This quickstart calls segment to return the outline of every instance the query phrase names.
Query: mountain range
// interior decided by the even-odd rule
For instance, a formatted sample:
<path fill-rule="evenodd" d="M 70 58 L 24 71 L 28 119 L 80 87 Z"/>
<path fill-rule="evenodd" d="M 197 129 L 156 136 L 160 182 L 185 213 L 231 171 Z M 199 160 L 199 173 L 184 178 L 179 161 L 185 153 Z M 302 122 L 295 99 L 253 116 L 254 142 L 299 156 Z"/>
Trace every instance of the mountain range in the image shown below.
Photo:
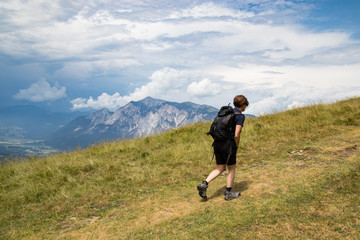
<path fill-rule="evenodd" d="M 99 110 L 88 115 L 79 117 L 70 122 L 45 138 L 46 144 L 59 149 L 66 150 L 71 150 L 77 147 L 85 147 L 90 144 L 102 141 L 110 141 L 116 139 L 125 139 L 145 136 L 160 133 L 175 128 L 199 122 L 212 120 L 216 115 L 218 109 L 207 105 L 201 105 L 188 102 L 182 103 L 170 102 L 149 97 L 139 101 L 133 101 L 113 112 L 106 109 Z"/>
<path fill-rule="evenodd" d="M 38 155 L 45 155 L 56 150 L 73 150 L 79 147 L 84 148 L 92 144 L 119 139 L 127 139 L 141 137 L 161 133 L 168 130 L 199 122 L 208 121 L 213 120 L 219 109 L 206 105 L 201 105 L 189 102 L 179 103 L 156 99 L 148 97 L 142 100 L 131 102 L 113 112 L 105 108 L 91 113 L 87 112 L 55 113 L 31 105 L 27 106 L 17 106 L 0 109 L 0 157 Z M 253 117 L 251 114 L 246 117 Z"/>

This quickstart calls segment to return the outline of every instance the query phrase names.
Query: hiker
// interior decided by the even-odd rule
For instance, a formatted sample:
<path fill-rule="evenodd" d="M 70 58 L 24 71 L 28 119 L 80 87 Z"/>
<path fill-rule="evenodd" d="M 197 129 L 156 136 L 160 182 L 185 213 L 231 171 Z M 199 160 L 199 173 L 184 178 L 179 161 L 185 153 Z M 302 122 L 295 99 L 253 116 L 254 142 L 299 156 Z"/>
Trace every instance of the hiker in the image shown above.
<path fill-rule="evenodd" d="M 225 200 L 231 200 L 240 197 L 241 193 L 239 192 L 234 192 L 232 189 L 234 181 L 235 176 L 236 162 L 236 155 L 240 140 L 240 136 L 244 123 L 245 117 L 242 113 L 246 108 L 249 104 L 247 98 L 242 95 L 238 95 L 234 97 L 233 103 L 235 107 L 233 110 L 234 115 L 233 116 L 234 120 L 231 124 L 231 133 L 229 133 L 230 138 L 224 141 L 214 140 L 213 145 L 214 151 L 214 155 L 216 159 L 216 169 L 211 172 L 206 179 L 207 180 L 201 182 L 197 187 L 199 194 L 202 198 L 206 200 L 207 198 L 206 192 L 208 187 L 208 184 L 219 176 L 222 172 L 226 170 L 226 164 L 228 168 L 228 173 L 226 183 Z"/>

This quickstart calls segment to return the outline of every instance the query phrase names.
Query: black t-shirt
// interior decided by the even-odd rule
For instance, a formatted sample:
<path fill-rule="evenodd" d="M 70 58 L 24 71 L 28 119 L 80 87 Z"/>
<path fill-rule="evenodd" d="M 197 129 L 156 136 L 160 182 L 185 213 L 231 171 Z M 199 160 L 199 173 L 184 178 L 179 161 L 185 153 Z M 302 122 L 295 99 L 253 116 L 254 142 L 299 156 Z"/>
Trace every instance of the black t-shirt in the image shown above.
<path fill-rule="evenodd" d="M 241 114 L 236 114 L 234 120 L 235 126 L 237 125 L 241 125 L 243 127 L 245 119 L 245 117 L 241 112 L 239 109 L 235 108 L 234 111 L 235 112 L 237 112 Z"/>

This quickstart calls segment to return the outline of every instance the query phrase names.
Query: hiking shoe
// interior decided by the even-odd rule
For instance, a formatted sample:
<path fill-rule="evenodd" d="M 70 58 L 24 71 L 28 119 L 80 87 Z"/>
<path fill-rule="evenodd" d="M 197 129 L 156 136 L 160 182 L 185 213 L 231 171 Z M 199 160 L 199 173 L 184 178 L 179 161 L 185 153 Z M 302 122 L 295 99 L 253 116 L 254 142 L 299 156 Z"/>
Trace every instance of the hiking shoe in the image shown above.
<path fill-rule="evenodd" d="M 240 192 L 229 191 L 226 191 L 225 194 L 225 200 L 231 200 L 237 198 L 238 198 L 242 195 L 241 194 Z"/>
<path fill-rule="evenodd" d="M 206 200 L 207 198 L 206 192 L 208 187 L 208 185 L 204 182 L 200 183 L 197 187 L 198 192 L 199 191 L 200 198 L 201 197 Z"/>

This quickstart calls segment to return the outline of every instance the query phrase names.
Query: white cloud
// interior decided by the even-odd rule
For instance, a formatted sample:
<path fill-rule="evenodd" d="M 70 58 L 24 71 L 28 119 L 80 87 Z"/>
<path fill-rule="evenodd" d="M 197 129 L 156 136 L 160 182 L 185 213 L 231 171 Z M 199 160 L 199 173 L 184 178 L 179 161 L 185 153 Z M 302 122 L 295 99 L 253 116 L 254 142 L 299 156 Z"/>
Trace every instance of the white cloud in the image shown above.
<path fill-rule="evenodd" d="M 327 97 L 327 92 L 339 97 L 358 94 L 360 81 L 360 42 L 351 38 L 351 32 L 327 29 L 316 31 L 299 24 L 298 20 L 308 13 L 312 6 L 303 1 L 266 0 L 221 2 L 201 1 L 201 4 L 191 1 L 143 1 L 139 0 L 107 1 L 80 1 L 66 2 L 67 8 L 62 1 L 15 1 L 0 3 L 0 12 L 5 16 L 0 22 L 4 30 L 0 35 L 0 53 L 15 59 L 26 59 L 40 64 L 47 63 L 59 63 L 56 69 L 44 64 L 42 74 L 58 80 L 62 84 L 70 79 L 77 84 L 79 80 L 93 89 L 99 89 L 96 97 L 83 96 L 72 101 L 73 109 L 86 108 L 100 109 L 104 107 L 114 109 L 132 100 L 139 100 L 148 96 L 174 101 L 192 101 L 217 106 L 232 100 L 233 96 L 245 92 L 249 93 L 250 104 L 248 111 L 252 110 L 255 114 L 290 107 L 299 103 L 308 103 L 296 95 L 314 100 Z M 52 87 L 45 81 L 40 81 L 29 88 L 20 90 L 14 97 L 18 99 L 43 99 L 50 98 L 34 93 L 41 88 L 51 90 L 60 96 L 65 95 L 65 89 L 56 84 Z M 130 88 L 112 90 L 120 83 L 129 83 Z M 146 76 L 150 76 L 146 84 L 138 85 Z M 70 82 L 67 82 L 68 89 L 72 87 Z"/>
<path fill-rule="evenodd" d="M 195 96 L 199 97 L 210 96 L 218 94 L 220 89 L 220 85 L 216 83 L 211 82 L 209 79 L 205 78 L 199 82 L 192 82 L 187 88 L 187 92 Z"/>
<path fill-rule="evenodd" d="M 227 8 L 220 6 L 217 5 L 212 2 L 208 2 L 210 3 L 202 3 L 204 4 L 194 6 L 190 8 L 185 9 L 179 12 L 175 12 L 170 15 L 169 18 L 171 19 L 188 18 L 186 17 L 194 18 L 215 17 L 231 17 L 238 18 L 253 17 L 255 13 L 243 11 L 238 11 Z"/>
<path fill-rule="evenodd" d="M 20 100 L 28 100 L 34 102 L 50 101 L 59 99 L 65 97 L 66 97 L 66 87 L 60 87 L 56 81 L 55 86 L 51 86 L 46 80 L 42 79 L 37 82 L 32 84 L 29 88 L 25 89 L 20 89 L 18 93 L 14 96 L 15 99 Z"/>
<path fill-rule="evenodd" d="M 297 108 L 299 108 L 304 107 L 308 104 L 297 101 L 296 101 L 292 102 L 292 103 L 288 105 L 286 109 L 289 110 Z"/>
<path fill-rule="evenodd" d="M 203 71 L 209 74 L 221 76 L 224 82 L 220 84 L 230 86 L 232 88 L 226 88 L 226 93 L 231 96 L 238 94 L 243 94 L 248 97 L 250 104 L 247 112 L 258 115 L 287 109 L 290 106 L 295 102 L 303 104 L 326 102 L 343 99 L 347 97 L 360 96 L 360 64 L 356 64 L 340 66 L 327 66 L 323 65 L 311 66 L 272 66 L 264 65 L 246 64 L 238 67 L 218 66 L 219 67 L 210 66 Z M 220 106 L 215 103 L 224 104 L 225 94 L 220 98 L 217 94 L 212 101 L 207 98 L 207 105 Z"/>
<path fill-rule="evenodd" d="M 215 96 L 221 89 L 220 85 L 206 78 L 199 73 L 184 70 L 182 71 L 167 67 L 156 71 L 149 77 L 150 82 L 142 86 L 137 88 L 130 94 L 122 96 L 117 92 L 115 94 L 111 95 L 104 93 L 95 99 L 93 97 L 89 97 L 89 99 L 82 98 L 78 98 L 71 101 L 73 105 L 73 109 L 88 108 L 100 109 L 103 108 L 108 108 L 113 110 L 131 101 L 135 101 L 140 100 L 148 96 L 150 96 L 170 101 L 186 101 L 207 97 Z"/>
<path fill-rule="evenodd" d="M 265 23 L 253 23 L 246 20 L 259 15 L 248 10 L 240 11 L 210 2 L 171 12 L 166 16 L 159 14 L 159 18 L 145 19 L 131 18 L 134 11 L 130 10 L 121 15 L 122 9 L 115 9 L 105 5 L 103 9 L 97 8 L 95 4 L 92 8 L 85 6 L 65 21 L 58 17 L 59 13 L 51 18 L 51 14 L 35 15 L 29 10 L 46 11 L 40 2 L 26 5 L 17 3 L 25 12 L 20 12 L 9 6 L 6 7 L 15 12 L 8 21 L 21 27 L 10 34 L 0 34 L 0 50 L 10 55 L 21 56 L 31 56 L 38 54 L 49 59 L 81 58 L 107 61 L 109 51 L 125 60 L 131 55 L 130 59 L 148 64 L 153 58 L 151 51 L 177 51 L 184 56 L 183 48 L 194 47 L 194 42 L 188 45 L 187 37 L 191 35 L 208 34 L 193 50 L 193 56 L 198 56 L 205 51 L 218 54 L 223 57 L 236 55 L 240 53 L 252 53 L 257 52 L 262 57 L 278 62 L 288 58 L 298 58 L 313 54 L 328 48 L 332 48 L 349 44 L 349 34 L 338 32 L 328 32 L 318 33 L 309 31 L 297 25 L 276 25 Z M 59 12 L 61 7 L 59 3 L 47 4 L 51 13 Z M 173 62 L 181 63 L 183 59 L 170 57 Z M 150 50 L 149 56 L 138 49 Z M 230 17 L 230 21 L 220 17 Z M 40 15 L 42 21 L 36 20 Z M 170 17 L 173 21 L 167 21 Z"/>
<path fill-rule="evenodd" d="M 339 87 L 335 88 L 327 86 L 317 87 L 305 87 L 300 84 L 294 83 L 285 83 L 277 88 L 267 88 L 259 89 L 259 94 L 257 95 L 250 91 L 249 106 L 246 111 L 253 114 L 260 115 L 301 107 L 313 104 L 325 103 L 331 103 L 351 97 L 360 96 L 360 87 L 356 87 L 356 88 L 348 86 Z"/>
<path fill-rule="evenodd" d="M 80 109 L 84 108 L 99 109 L 106 108 L 111 109 L 115 109 L 123 105 L 128 102 L 125 97 L 120 96 L 120 94 L 116 93 L 112 95 L 108 95 L 107 93 L 103 93 L 95 99 L 92 98 L 94 97 L 89 97 L 89 99 L 81 98 L 77 98 L 71 101 L 73 105 L 73 109 Z"/>
<path fill-rule="evenodd" d="M 79 98 L 72 101 L 73 109 L 88 108 L 100 109 L 105 107 L 114 110 L 131 101 L 137 101 L 149 96 L 170 101 L 182 102 L 189 101 L 218 107 L 232 103 L 232 99 L 235 95 L 242 94 L 248 97 L 250 104 L 246 112 L 258 115 L 293 108 L 322 101 L 333 101 L 337 99 L 343 99 L 349 96 L 360 96 L 360 89 L 358 76 L 360 76 L 360 65 L 352 65 L 345 67 L 307 67 L 277 66 L 246 65 L 236 68 L 222 67 L 205 69 L 203 73 L 186 70 L 178 70 L 168 67 L 156 71 L 150 76 L 147 84 L 137 88 L 129 94 L 121 96 L 118 92 L 112 95 L 105 93 L 95 99 L 91 96 L 89 99 Z M 307 81 L 307 79 L 316 79 L 316 81 Z"/>
<path fill-rule="evenodd" d="M 222 76 L 225 81 L 236 84 L 237 83 L 246 84 L 242 87 L 251 89 L 265 87 L 279 87 L 287 83 L 292 82 L 297 83 L 300 88 L 315 87 L 320 89 L 327 87 L 339 88 L 343 86 L 356 86 L 360 87 L 360 63 L 347 65 L 318 65 L 302 66 L 284 65 L 274 66 L 255 64 L 246 64 L 235 67 L 224 66 L 219 65 L 215 66 L 210 66 L 203 70 L 209 74 Z"/>

